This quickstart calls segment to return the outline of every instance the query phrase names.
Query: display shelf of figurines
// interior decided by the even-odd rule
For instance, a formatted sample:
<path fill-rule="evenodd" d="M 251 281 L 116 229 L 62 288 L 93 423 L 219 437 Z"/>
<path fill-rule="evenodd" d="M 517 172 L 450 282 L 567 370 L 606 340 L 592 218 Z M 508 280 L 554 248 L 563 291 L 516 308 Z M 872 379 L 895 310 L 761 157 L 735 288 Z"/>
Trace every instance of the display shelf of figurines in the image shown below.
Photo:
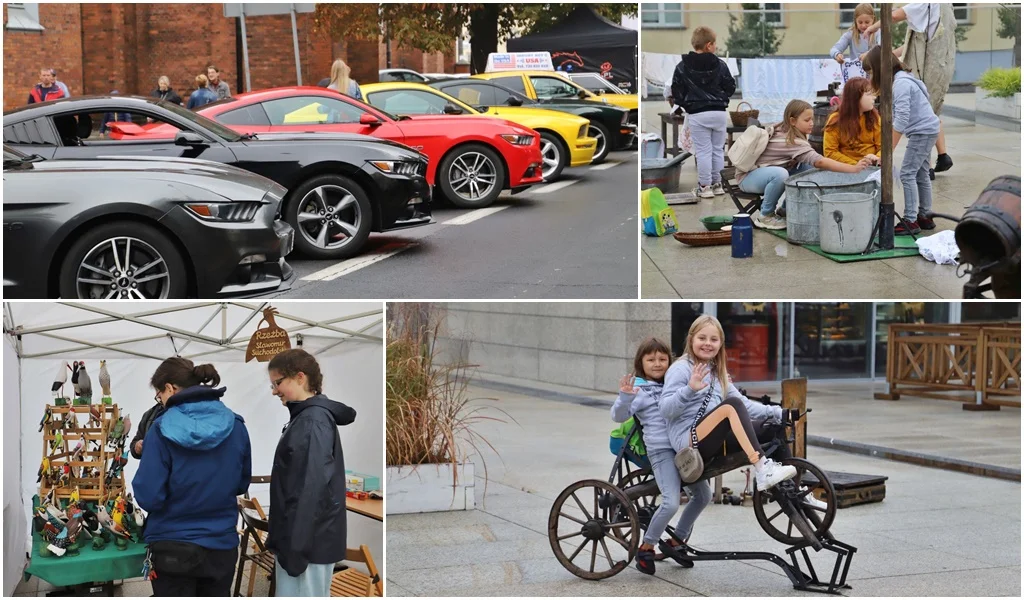
<path fill-rule="evenodd" d="M 54 402 L 45 406 L 39 429 L 42 434 L 42 460 L 37 473 L 38 493 L 33 499 L 33 528 L 39 542 L 38 556 L 45 559 L 79 555 L 85 539 L 90 539 L 93 550 L 101 551 L 113 541 L 117 550 L 128 550 L 130 542 L 137 541 L 144 520 L 125 484 L 124 470 L 129 454 L 127 447 L 131 426 L 130 417 L 122 412 L 111 396 L 105 361 L 100 361 L 100 379 L 103 395 L 97 404 L 93 402 L 91 385 L 83 363 L 75 362 L 74 368 L 62 362 L 53 386 Z M 75 398 L 66 398 L 63 391 L 67 370 L 73 371 Z"/>

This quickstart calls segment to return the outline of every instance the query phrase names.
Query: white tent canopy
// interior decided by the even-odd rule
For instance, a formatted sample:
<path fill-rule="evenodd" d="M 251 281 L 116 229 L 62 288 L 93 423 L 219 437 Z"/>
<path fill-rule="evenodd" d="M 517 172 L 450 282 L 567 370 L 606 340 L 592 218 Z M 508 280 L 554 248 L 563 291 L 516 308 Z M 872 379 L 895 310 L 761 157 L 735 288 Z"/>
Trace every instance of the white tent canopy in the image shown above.
<path fill-rule="evenodd" d="M 290 414 L 271 393 L 266 363 L 244 362 L 248 341 L 260 323 L 265 308 L 276 308 L 275 323 L 287 331 L 293 348 L 300 347 L 315 356 L 324 375 L 324 394 L 357 409 L 356 423 L 339 429 L 347 469 L 383 477 L 383 303 L 363 302 L 245 302 L 5 302 L 3 462 L 4 595 L 11 595 L 22 571 L 29 533 L 30 498 L 37 491 L 36 474 L 42 451 L 42 434 L 37 431 L 44 405 L 52 403 L 51 383 L 63 362 L 85 361 L 93 383 L 95 401 L 99 399 L 98 360 L 107 360 L 113 401 L 133 419 L 132 437 L 144 412 L 154 405 L 149 379 L 162 359 L 180 355 L 199 363 L 213 363 L 227 392 L 222 402 L 244 418 L 251 442 L 253 475 L 270 475 L 277 441 Z M 380 522 L 349 515 L 349 545 L 368 544 L 373 555 L 383 556 L 383 534 Z M 270 493 L 267 485 L 253 485 L 249 492 L 266 504 Z M 124 470 L 129 489 L 139 462 L 132 459 Z M 64 395 L 73 395 L 69 381 Z"/>

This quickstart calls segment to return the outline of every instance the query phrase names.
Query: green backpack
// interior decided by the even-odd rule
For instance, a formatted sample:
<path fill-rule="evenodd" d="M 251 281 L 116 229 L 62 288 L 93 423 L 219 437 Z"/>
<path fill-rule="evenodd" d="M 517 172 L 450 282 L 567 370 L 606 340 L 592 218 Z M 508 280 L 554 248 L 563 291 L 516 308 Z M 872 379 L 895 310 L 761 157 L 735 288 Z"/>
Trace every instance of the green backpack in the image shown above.
<path fill-rule="evenodd" d="M 637 456 L 646 456 L 646 449 L 640 431 L 636 431 L 626 442 L 630 448 Z M 619 426 L 611 431 L 611 437 L 617 439 L 625 439 L 635 425 L 635 418 L 631 417 Z"/>

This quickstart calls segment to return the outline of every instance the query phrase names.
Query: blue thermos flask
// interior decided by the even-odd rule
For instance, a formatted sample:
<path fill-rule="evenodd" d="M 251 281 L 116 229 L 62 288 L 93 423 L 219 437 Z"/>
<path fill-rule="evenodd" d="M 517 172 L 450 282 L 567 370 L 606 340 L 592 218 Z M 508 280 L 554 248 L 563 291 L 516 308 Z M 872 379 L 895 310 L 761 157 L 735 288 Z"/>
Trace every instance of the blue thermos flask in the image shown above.
<path fill-rule="evenodd" d="M 745 213 L 734 214 L 731 232 L 732 258 L 744 258 L 751 257 L 753 252 L 753 228 L 750 215 Z"/>

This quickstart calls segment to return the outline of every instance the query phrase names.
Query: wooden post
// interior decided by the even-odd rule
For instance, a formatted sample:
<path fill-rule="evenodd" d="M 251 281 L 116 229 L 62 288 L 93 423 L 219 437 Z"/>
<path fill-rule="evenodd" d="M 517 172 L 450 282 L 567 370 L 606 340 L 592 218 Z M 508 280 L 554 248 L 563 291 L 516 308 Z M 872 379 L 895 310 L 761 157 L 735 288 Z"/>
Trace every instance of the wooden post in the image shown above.
<path fill-rule="evenodd" d="M 806 410 L 807 378 L 797 378 L 795 379 L 787 379 L 782 381 L 782 406 L 784 410 L 797 409 L 802 413 Z M 794 456 L 800 458 L 806 458 L 806 418 L 800 420 L 795 426 L 795 441 Z"/>
<path fill-rule="evenodd" d="M 989 361 L 996 357 L 990 357 L 988 347 L 989 333 L 983 326 L 979 332 L 976 342 L 975 370 L 974 377 L 975 401 L 971 403 L 962 403 L 962 409 L 966 411 L 997 411 L 1002 408 L 998 405 L 986 403 L 987 395 L 986 391 L 990 368 Z"/>
<path fill-rule="evenodd" d="M 887 339 L 886 383 L 887 392 L 874 392 L 874 398 L 881 400 L 892 400 L 899 401 L 900 395 L 896 388 L 896 376 L 895 371 L 898 358 L 898 353 L 901 352 L 900 344 L 892 323 L 887 325 L 888 330 Z"/>
<path fill-rule="evenodd" d="M 894 230 L 895 218 L 894 214 L 892 169 L 893 161 L 892 124 L 893 97 L 892 86 L 892 63 L 893 59 L 891 29 L 892 24 L 891 5 L 882 4 L 880 12 L 881 22 L 881 54 L 880 77 L 881 87 L 880 92 L 881 134 L 881 173 L 882 191 L 879 217 L 880 221 L 879 238 L 879 247 L 884 250 L 894 249 Z"/>

